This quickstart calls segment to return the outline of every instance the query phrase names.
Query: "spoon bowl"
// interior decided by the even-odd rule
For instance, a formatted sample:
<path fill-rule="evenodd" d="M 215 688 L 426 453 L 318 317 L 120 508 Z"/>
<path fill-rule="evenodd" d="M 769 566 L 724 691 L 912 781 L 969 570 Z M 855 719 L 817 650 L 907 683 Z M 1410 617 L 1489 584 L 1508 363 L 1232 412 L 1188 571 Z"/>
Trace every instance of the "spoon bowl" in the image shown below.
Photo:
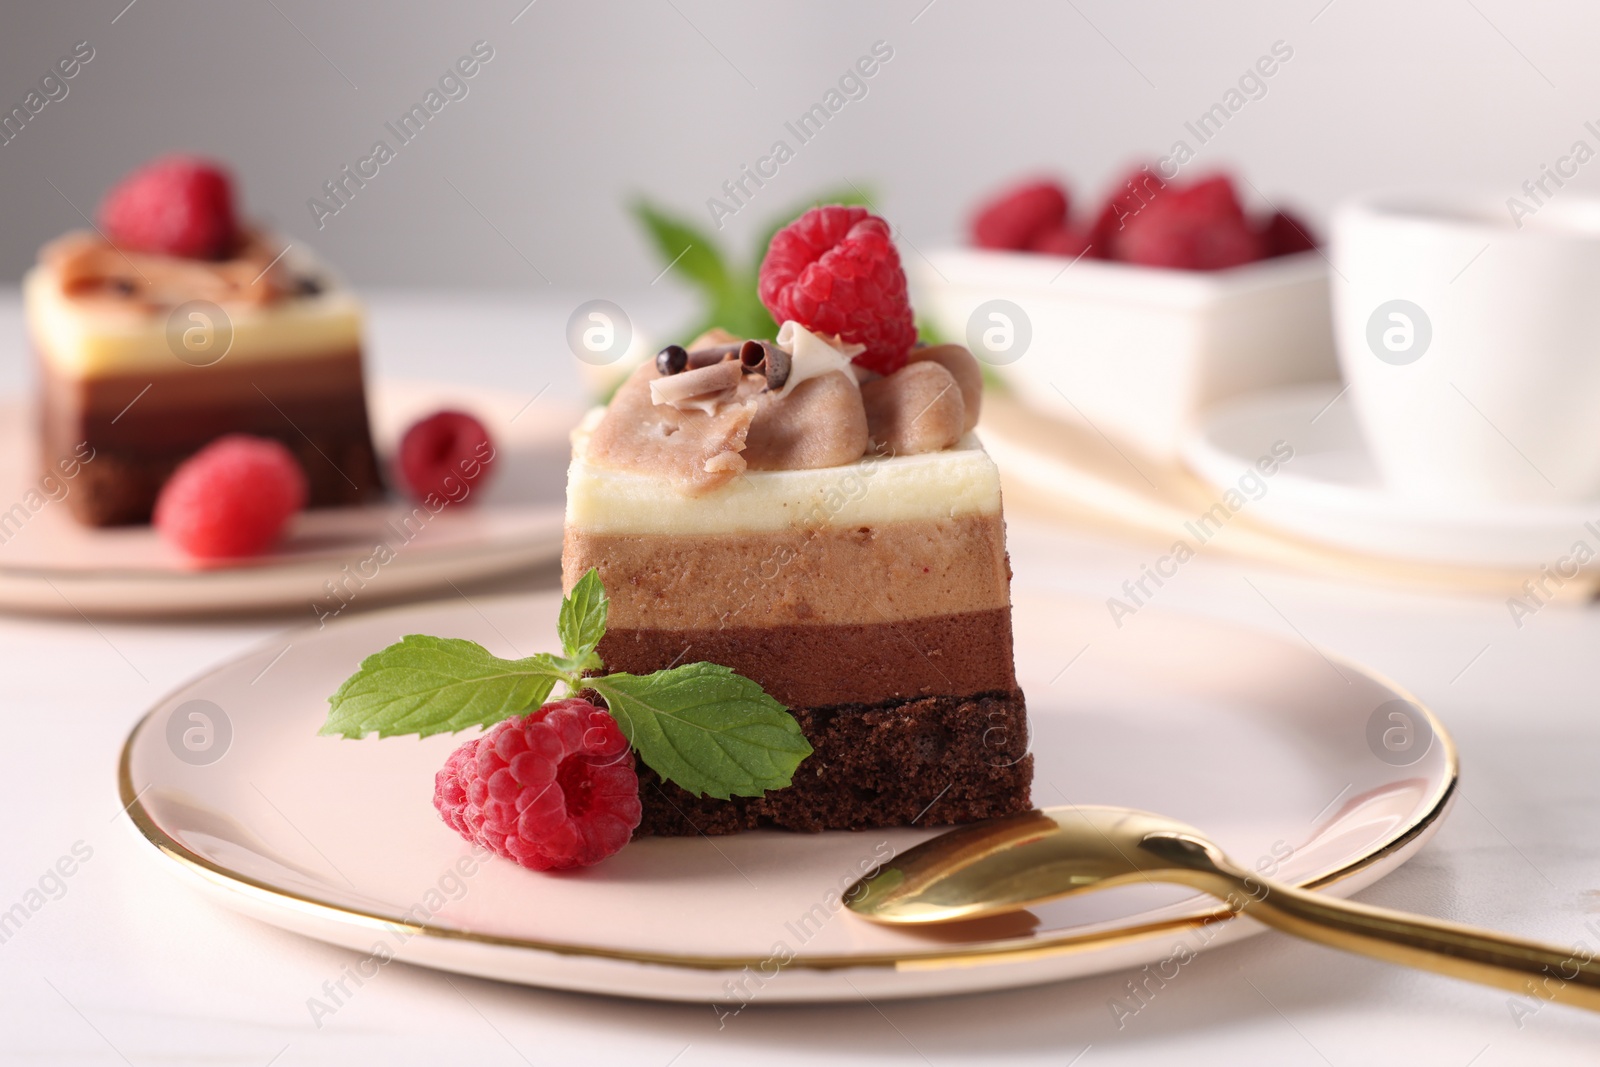
<path fill-rule="evenodd" d="M 1193 847 L 1208 847 L 1198 830 L 1176 821 L 1132 809 L 1077 806 L 1037 810 L 953 830 L 897 856 L 891 865 L 859 881 L 847 897 L 850 909 L 867 920 L 887 924 L 934 923 L 978 918 L 1025 909 L 1044 902 L 1117 885 L 1177 880 Z"/>

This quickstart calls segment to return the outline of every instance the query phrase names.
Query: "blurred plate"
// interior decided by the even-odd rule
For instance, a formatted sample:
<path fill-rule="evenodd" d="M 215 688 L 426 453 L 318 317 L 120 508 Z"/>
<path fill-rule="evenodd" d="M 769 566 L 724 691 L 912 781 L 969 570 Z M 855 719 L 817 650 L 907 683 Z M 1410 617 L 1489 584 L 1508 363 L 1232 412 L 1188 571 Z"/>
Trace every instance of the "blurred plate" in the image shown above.
<path fill-rule="evenodd" d="M 1183 460 L 1214 488 L 1231 490 L 1278 441 L 1293 447 L 1294 457 L 1269 478 L 1262 496 L 1249 499 L 1245 510 L 1255 521 L 1318 543 L 1377 556 L 1462 566 L 1537 570 L 1571 556 L 1576 541 L 1587 541 L 1591 555 L 1600 554 L 1600 501 L 1563 504 L 1445 503 L 1408 498 L 1386 489 L 1360 431 L 1352 405 L 1338 382 L 1329 382 L 1263 392 L 1216 408 L 1184 449 Z"/>
<path fill-rule="evenodd" d="M 732 1003 L 911 997 L 1020 986 L 1138 966 L 1258 932 L 1182 887 L 1131 886 L 1049 904 L 1022 915 L 940 929 L 875 927 L 841 910 L 840 893 L 866 870 L 935 832 L 923 828 L 812 834 L 760 831 L 719 838 L 642 839 L 588 870 L 541 875 L 495 858 L 472 864 L 468 846 L 439 820 L 431 804 L 434 775 L 460 737 L 346 740 L 317 736 L 330 694 L 365 656 L 411 632 L 475 639 L 503 657 L 553 650 L 558 596 L 547 594 L 419 605 L 350 617 L 320 630 L 287 635 L 187 685 L 159 703 L 135 729 L 123 752 L 119 789 L 130 818 L 169 868 L 217 902 L 266 922 L 372 956 L 519 983 L 659 999 Z M 1438 826 L 1457 781 L 1454 748 L 1436 720 L 1390 685 L 1304 645 L 1267 634 L 1145 609 L 1116 629 L 1100 605 L 1034 592 L 1020 574 L 1015 612 L 1018 675 L 1031 707 L 1036 804 L 1117 804 L 1158 811 L 1205 829 L 1241 864 L 1343 897 L 1371 883 L 1406 860 Z M 184 746 L 183 734 L 197 725 L 210 726 L 198 751 Z M 931 803 L 945 784 L 924 782 Z"/>
<path fill-rule="evenodd" d="M 0 608 L 69 613 L 158 615 L 296 608 L 321 617 L 348 603 L 394 599 L 552 561 L 560 556 L 569 431 L 582 413 L 529 402 L 529 397 L 425 382 L 377 382 L 368 389 L 377 447 L 386 462 L 409 423 L 443 407 L 456 407 L 479 416 L 493 436 L 499 454 L 493 478 L 470 507 L 448 508 L 433 516 L 397 496 L 371 506 L 309 510 L 298 517 L 289 537 L 270 554 L 221 566 L 196 563 L 165 543 L 150 526 L 91 528 L 73 521 L 64 502 L 40 495 L 31 404 L 14 398 L 0 403 L 0 516 L 13 516 L 0 529 Z"/>

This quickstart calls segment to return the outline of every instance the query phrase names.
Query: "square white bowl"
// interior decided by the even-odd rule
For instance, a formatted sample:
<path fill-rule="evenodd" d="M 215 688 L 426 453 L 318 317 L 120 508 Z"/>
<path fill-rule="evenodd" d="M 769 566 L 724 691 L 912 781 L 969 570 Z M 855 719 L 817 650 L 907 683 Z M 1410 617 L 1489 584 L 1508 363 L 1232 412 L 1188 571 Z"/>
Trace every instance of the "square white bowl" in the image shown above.
<path fill-rule="evenodd" d="M 1173 460 L 1207 408 L 1240 393 L 1338 377 L 1331 321 L 1328 262 L 1317 252 L 1307 252 L 1214 272 L 1170 270 L 1095 260 L 957 248 L 908 259 L 918 307 L 949 340 L 964 341 L 983 359 L 978 337 L 993 322 L 980 310 L 989 300 L 1008 300 L 1026 315 L 1028 343 L 1010 362 L 991 360 L 1002 377 L 1029 405 L 1082 423 L 1158 459 Z"/>

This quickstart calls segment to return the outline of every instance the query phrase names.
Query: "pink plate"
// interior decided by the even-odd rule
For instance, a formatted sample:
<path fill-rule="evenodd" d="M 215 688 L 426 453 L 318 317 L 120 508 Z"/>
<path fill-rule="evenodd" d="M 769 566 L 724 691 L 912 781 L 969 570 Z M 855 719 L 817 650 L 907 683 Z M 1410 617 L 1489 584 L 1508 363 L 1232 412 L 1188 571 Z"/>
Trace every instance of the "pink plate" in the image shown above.
<path fill-rule="evenodd" d="M 39 475 L 31 414 L 19 400 L 0 404 L 0 608 L 68 613 L 160 615 L 297 608 L 320 617 L 356 600 L 394 599 L 458 582 L 467 582 L 555 560 L 560 550 L 569 431 L 581 413 L 505 393 L 421 382 L 379 382 L 368 396 L 380 455 L 389 456 L 409 423 L 445 406 L 473 412 L 490 430 L 498 449 L 496 474 L 472 506 L 415 515 L 415 505 L 398 497 L 368 507 L 313 510 L 299 516 L 289 538 L 274 552 L 244 563 L 200 567 L 167 544 L 148 526 L 98 529 L 81 526 L 70 517 L 64 499 L 72 482 L 43 483 Z"/>
<path fill-rule="evenodd" d="M 342 619 L 319 631 L 288 634 L 182 688 L 154 707 L 126 743 L 119 785 L 132 822 L 170 868 L 212 899 L 255 918 L 368 955 L 508 981 L 603 993 L 730 1004 L 919 996 L 1019 986 L 1136 966 L 1245 936 L 1260 928 L 1244 920 L 1215 921 L 1218 904 L 1177 887 L 1129 887 L 1051 903 L 1021 916 L 952 928 L 895 929 L 870 925 L 840 908 L 840 892 L 868 868 L 932 834 L 924 828 L 808 835 L 763 830 L 724 838 L 641 839 L 592 869 L 539 874 L 496 859 L 472 863 L 467 845 L 439 821 L 431 806 L 433 776 L 459 738 L 343 740 L 317 736 L 331 693 L 363 657 L 410 632 L 469 638 L 508 658 L 553 648 L 558 597 L 552 593 L 411 606 Z M 1343 896 L 1371 883 L 1409 857 L 1438 825 L 1457 782 L 1454 747 L 1438 722 L 1405 694 L 1358 668 L 1265 633 L 1148 609 L 1112 636 L 1103 606 L 1032 591 L 1026 574 L 1016 576 L 1017 665 L 1032 717 L 1036 804 L 1108 804 L 1154 810 L 1204 829 L 1238 861 L 1284 880 Z M 926 781 L 930 802 L 946 783 Z"/>

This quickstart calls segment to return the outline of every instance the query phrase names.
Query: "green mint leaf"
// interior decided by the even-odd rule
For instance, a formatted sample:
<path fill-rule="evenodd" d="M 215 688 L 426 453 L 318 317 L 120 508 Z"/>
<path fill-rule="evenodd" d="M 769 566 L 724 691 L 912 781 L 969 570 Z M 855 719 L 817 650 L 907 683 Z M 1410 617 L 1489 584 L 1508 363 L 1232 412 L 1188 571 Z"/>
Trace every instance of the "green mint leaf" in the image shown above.
<path fill-rule="evenodd" d="M 929 346 L 937 346 L 948 343 L 943 333 L 932 319 L 919 316 L 916 320 L 915 325 L 919 340 Z"/>
<path fill-rule="evenodd" d="M 583 684 L 597 692 L 645 763 L 664 778 L 693 793 L 728 799 L 731 795 L 754 796 L 790 785 L 797 766 L 813 752 L 792 715 L 754 682 L 722 666 L 700 662 L 642 676 L 620 673 L 585 679 Z"/>
<path fill-rule="evenodd" d="M 731 278 L 720 252 L 712 238 L 691 224 L 671 215 L 647 201 L 639 198 L 631 206 L 632 212 L 650 236 L 663 265 L 705 292 L 714 304 L 730 291 Z"/>
<path fill-rule="evenodd" d="M 740 338 L 775 339 L 779 327 L 759 299 L 757 274 L 753 267 L 747 272 L 741 270 L 735 290 L 712 305 L 707 317 L 707 327 L 719 326 Z"/>
<path fill-rule="evenodd" d="M 591 568 L 575 585 L 571 593 L 563 598 L 558 619 L 558 632 L 568 664 L 577 672 L 589 669 L 597 669 L 602 665 L 594 652 L 605 632 L 608 610 L 608 600 L 596 568 Z"/>
<path fill-rule="evenodd" d="M 472 641 L 411 635 L 367 658 L 330 699 L 331 710 L 320 734 L 358 738 L 374 732 L 381 737 L 408 734 L 424 736 L 476 727 L 488 727 L 542 705 L 558 680 L 572 686 L 576 680 L 546 653 L 519 660 L 500 659 Z"/>

